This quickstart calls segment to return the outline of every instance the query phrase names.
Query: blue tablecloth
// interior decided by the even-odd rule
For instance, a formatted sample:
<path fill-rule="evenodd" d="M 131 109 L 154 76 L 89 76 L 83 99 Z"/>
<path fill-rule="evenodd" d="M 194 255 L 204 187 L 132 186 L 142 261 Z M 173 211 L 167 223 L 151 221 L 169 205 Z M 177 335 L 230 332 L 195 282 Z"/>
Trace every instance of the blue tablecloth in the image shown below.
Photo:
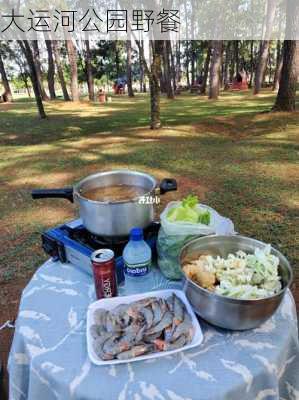
<path fill-rule="evenodd" d="M 25 399 L 31 400 L 74 399 L 99 400 L 207 400 L 225 399 L 230 400 L 274 400 L 299 399 L 299 360 L 297 322 L 294 302 L 291 293 L 287 293 L 281 306 L 274 316 L 263 325 L 256 329 L 244 332 L 231 332 L 217 329 L 200 320 L 204 335 L 204 342 L 198 348 L 166 357 L 114 366 L 93 366 L 88 358 L 86 343 L 86 311 L 89 304 L 95 300 L 95 294 L 92 278 L 70 265 L 48 261 L 35 274 L 23 293 L 12 347 L 9 359 L 10 391 L 10 400 Z M 153 288 L 171 287 L 180 285 L 165 280 L 156 271 L 153 281 Z"/>

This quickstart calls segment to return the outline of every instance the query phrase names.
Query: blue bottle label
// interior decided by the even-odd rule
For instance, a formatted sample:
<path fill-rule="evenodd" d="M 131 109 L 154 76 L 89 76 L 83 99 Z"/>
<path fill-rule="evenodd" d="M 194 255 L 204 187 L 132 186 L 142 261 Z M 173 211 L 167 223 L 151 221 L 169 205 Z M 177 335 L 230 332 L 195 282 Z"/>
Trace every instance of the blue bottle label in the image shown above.
<path fill-rule="evenodd" d="M 136 277 L 143 276 L 147 274 L 148 274 L 150 267 L 151 262 L 149 259 L 149 261 L 142 263 L 137 264 L 133 264 L 125 263 L 125 274 L 132 277 Z"/>

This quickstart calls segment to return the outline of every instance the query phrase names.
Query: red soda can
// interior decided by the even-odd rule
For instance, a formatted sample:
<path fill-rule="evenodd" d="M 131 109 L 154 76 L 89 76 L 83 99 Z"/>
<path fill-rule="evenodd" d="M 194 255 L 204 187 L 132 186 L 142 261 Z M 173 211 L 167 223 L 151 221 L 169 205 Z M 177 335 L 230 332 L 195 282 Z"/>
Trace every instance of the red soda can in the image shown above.
<path fill-rule="evenodd" d="M 102 249 L 96 251 L 92 253 L 91 257 L 91 261 L 92 265 L 95 285 L 96 294 L 98 299 L 104 298 L 113 297 L 117 296 L 117 286 L 115 264 L 114 252 L 109 249 Z"/>

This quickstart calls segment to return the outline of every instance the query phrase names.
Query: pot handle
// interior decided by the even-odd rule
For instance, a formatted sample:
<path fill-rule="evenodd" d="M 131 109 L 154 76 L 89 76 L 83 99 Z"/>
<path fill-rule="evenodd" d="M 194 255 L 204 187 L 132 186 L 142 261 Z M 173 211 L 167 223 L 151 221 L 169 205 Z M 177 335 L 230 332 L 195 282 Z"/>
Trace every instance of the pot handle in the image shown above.
<path fill-rule="evenodd" d="M 33 199 L 54 198 L 63 198 L 68 200 L 73 203 L 74 202 L 73 193 L 73 188 L 71 187 L 65 187 L 67 188 L 57 189 L 41 189 L 33 190 L 31 193 Z"/>
<path fill-rule="evenodd" d="M 166 193 L 167 192 L 172 191 L 176 191 L 177 189 L 177 181 L 174 179 L 170 178 L 166 178 L 162 180 L 159 187 L 160 189 L 160 193 L 161 195 Z"/>

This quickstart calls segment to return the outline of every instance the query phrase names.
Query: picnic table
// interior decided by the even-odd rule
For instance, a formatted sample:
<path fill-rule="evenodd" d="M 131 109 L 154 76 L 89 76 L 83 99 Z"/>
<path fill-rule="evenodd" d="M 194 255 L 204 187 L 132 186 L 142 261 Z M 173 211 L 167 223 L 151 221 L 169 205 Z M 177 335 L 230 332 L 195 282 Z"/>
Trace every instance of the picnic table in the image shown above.
<path fill-rule="evenodd" d="M 69 264 L 63 264 L 49 260 L 39 268 L 23 292 L 8 364 L 10 380 L 10 399 L 45 400 L 59 399 L 112 400 L 241 400 L 262 400 L 287 399 L 294 400 L 299 398 L 299 354 L 296 310 L 291 293 L 288 291 L 280 307 L 271 319 L 257 329 L 241 332 L 218 329 L 200 320 L 204 336 L 204 342 L 197 348 L 155 359 L 111 366 L 94 366 L 88 358 L 86 342 L 86 313 L 88 305 L 96 300 L 92 277 Z M 165 280 L 158 270 L 154 270 L 150 290 L 165 288 L 179 288 L 182 283 Z M 121 289 L 119 294 L 125 294 L 125 290 Z"/>

